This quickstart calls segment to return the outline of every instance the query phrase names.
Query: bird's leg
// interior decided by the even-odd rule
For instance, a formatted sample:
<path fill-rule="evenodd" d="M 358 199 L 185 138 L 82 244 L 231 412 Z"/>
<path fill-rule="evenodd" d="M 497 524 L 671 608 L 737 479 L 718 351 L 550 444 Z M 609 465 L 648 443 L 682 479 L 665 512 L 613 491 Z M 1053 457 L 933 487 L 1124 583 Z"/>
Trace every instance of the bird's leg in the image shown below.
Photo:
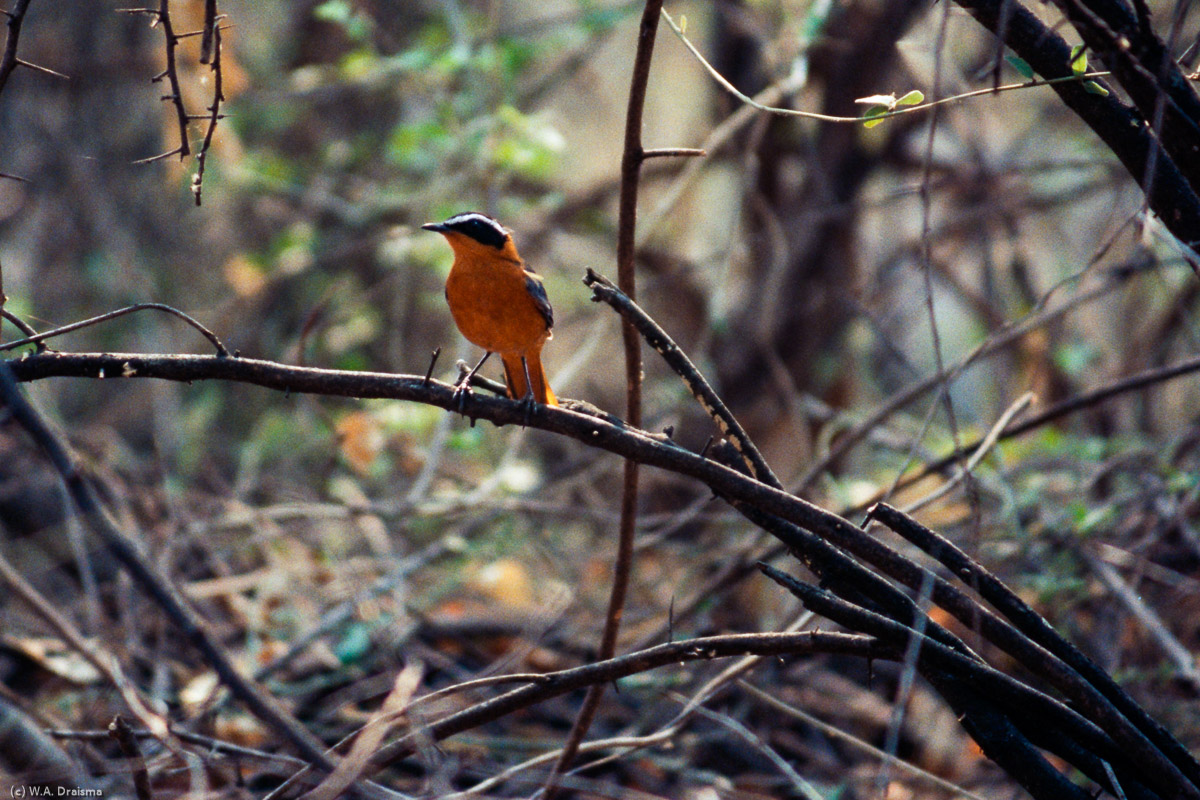
<path fill-rule="evenodd" d="M 521 356 L 521 361 L 526 381 L 527 390 L 521 401 L 523 408 L 523 425 L 527 427 L 531 420 L 532 412 L 536 404 L 532 381 L 527 360 L 525 356 Z"/>
<path fill-rule="evenodd" d="M 492 354 L 491 351 L 485 351 L 484 355 L 476 365 L 464 376 L 456 384 L 453 397 L 456 403 L 458 412 L 462 413 L 466 398 L 471 392 L 470 384 L 472 379 L 478 371 Z"/>

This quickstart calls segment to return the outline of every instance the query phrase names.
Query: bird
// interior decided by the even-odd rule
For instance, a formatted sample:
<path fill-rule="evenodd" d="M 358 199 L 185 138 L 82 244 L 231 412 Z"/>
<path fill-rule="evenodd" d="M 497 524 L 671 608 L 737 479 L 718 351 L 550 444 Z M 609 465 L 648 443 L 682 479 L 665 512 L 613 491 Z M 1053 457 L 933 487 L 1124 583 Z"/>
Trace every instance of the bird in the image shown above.
<path fill-rule="evenodd" d="M 454 259 L 445 287 L 445 296 L 456 326 L 466 339 L 485 351 L 484 356 L 456 387 L 460 405 L 470 389 L 470 380 L 493 352 L 499 354 L 504 366 L 507 391 L 510 398 L 558 407 L 558 402 L 546 379 L 541 360 L 542 348 L 552 336 L 553 312 L 541 277 L 526 266 L 517 251 L 510 231 L 489 215 L 477 212 L 458 213 L 441 223 L 426 223 L 420 228 L 442 234 L 453 251 Z"/>

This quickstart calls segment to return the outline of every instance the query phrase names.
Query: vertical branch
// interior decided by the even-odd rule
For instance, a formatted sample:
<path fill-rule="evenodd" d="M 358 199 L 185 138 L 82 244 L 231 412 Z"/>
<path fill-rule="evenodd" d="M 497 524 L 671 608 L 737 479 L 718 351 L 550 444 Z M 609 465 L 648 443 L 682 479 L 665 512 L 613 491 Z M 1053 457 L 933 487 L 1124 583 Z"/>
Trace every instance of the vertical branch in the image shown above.
<path fill-rule="evenodd" d="M 214 82 L 213 99 L 209 109 L 208 125 L 204 138 L 196 157 L 197 170 L 192 180 L 191 190 L 194 196 L 196 205 L 200 207 L 202 199 L 202 186 L 207 157 L 219 121 L 222 117 L 220 110 L 224 101 L 221 59 L 221 33 L 219 25 L 220 17 L 216 15 L 216 0 L 209 0 L 206 9 L 202 46 L 201 63 L 210 64 Z"/>
<path fill-rule="evenodd" d="M 31 0 L 18 0 L 11 11 L 3 12 L 7 17 L 7 23 L 8 31 L 4 50 L 0 60 L 0 92 L 2 92 L 10 75 L 20 63 L 17 57 L 17 49 L 22 23 L 28 7 Z"/>
<path fill-rule="evenodd" d="M 645 99 L 658 22 L 664 0 L 647 0 L 641 18 L 631 80 L 620 175 L 617 257 L 619 289 L 636 302 L 635 238 L 640 169 L 646 156 L 641 137 Z M 618 544 L 609 604 L 597 659 L 603 660 L 613 657 L 632 569 L 638 495 L 638 464 L 632 460 L 625 460 Z M 640 428 L 642 415 L 642 358 L 639 334 L 632 321 L 622 320 L 622 337 L 625 355 L 626 377 L 626 421 L 631 427 Z M 544 800 L 552 800 L 558 777 L 569 768 L 595 716 L 605 689 L 604 683 L 590 688 L 545 788 Z"/>
<path fill-rule="evenodd" d="M 218 43 L 217 34 L 218 19 L 217 6 L 217 0 L 206 0 L 202 36 L 201 50 L 199 60 L 200 64 L 211 64 Z"/>
<path fill-rule="evenodd" d="M 177 151 L 181 158 L 191 154 L 188 139 L 188 116 L 184 106 L 176 64 L 176 50 L 179 39 L 174 32 L 170 17 L 168 0 L 161 0 L 157 14 L 157 23 L 162 25 L 165 40 L 166 66 L 165 71 L 154 78 L 154 82 L 160 82 L 164 77 L 168 79 L 171 94 L 163 96 L 163 100 L 170 100 L 174 106 L 180 133 L 180 144 Z"/>

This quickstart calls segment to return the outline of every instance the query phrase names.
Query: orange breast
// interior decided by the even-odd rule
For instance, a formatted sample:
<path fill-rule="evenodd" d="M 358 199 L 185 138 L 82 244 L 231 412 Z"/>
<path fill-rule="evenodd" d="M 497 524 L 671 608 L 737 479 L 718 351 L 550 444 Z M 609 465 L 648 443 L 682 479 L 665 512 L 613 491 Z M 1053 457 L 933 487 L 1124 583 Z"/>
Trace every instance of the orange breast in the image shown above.
<path fill-rule="evenodd" d="M 494 259 L 483 260 L 458 255 L 446 282 L 446 298 L 457 327 L 470 342 L 491 352 L 520 354 L 539 349 L 549 335 L 545 320 L 528 290 L 523 270 L 519 262 Z"/>

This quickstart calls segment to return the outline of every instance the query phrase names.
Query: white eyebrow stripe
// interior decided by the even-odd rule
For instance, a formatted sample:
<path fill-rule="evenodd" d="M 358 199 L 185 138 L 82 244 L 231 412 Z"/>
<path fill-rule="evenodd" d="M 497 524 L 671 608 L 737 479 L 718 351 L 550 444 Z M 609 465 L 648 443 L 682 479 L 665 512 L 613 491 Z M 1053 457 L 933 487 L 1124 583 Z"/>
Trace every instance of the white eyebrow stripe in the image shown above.
<path fill-rule="evenodd" d="M 508 236 L 508 231 L 504 228 L 495 220 L 483 214 L 476 212 L 469 212 L 456 215 L 446 221 L 445 225 L 450 226 L 471 221 L 471 220 L 482 222 L 490 226 L 494 229 L 502 236 Z"/>

